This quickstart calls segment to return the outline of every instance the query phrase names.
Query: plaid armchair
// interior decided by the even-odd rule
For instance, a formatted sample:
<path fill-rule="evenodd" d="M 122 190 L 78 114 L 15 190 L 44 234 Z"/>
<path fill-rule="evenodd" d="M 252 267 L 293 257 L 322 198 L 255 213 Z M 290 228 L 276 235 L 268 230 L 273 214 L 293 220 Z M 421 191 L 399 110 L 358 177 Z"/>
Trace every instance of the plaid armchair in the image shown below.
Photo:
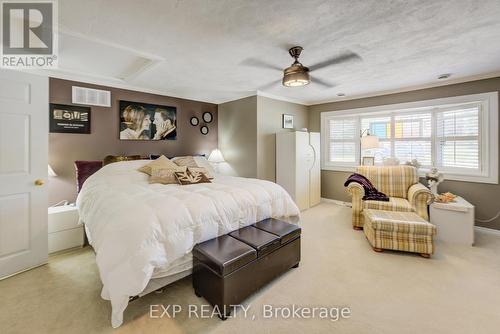
<path fill-rule="evenodd" d="M 428 205 L 432 203 L 434 198 L 430 190 L 419 182 L 417 171 L 413 166 L 401 165 L 399 166 L 361 166 L 357 167 L 356 172 L 368 178 L 377 189 L 389 196 L 390 200 L 387 202 L 368 200 L 363 200 L 364 194 L 364 188 L 359 184 L 354 182 L 349 184 L 347 190 L 352 198 L 352 223 L 354 229 L 361 229 L 364 224 L 362 212 L 365 209 L 370 209 L 394 211 L 407 212 L 414 212 L 427 221 L 429 221 L 428 210 Z"/>

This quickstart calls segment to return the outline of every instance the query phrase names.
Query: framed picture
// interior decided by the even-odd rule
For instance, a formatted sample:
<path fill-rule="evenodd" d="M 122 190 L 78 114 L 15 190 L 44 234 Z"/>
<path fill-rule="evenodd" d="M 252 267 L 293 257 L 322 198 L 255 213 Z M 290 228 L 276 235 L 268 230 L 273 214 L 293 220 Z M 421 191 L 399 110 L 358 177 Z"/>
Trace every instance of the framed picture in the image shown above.
<path fill-rule="evenodd" d="M 193 126 L 197 126 L 199 123 L 199 119 L 197 117 L 193 116 L 192 118 L 191 116 L 190 123 Z"/>
<path fill-rule="evenodd" d="M 91 134 L 91 108 L 78 106 L 55 104 L 49 104 L 49 128 L 51 133 L 60 133 L 83 134 Z"/>
<path fill-rule="evenodd" d="M 203 135 L 207 135 L 209 133 L 209 129 L 208 127 L 204 125 L 204 127 L 203 125 L 200 129 L 200 131 Z"/>
<path fill-rule="evenodd" d="M 294 127 L 294 116 L 292 115 L 287 114 L 283 114 L 282 117 L 282 127 L 286 129 L 293 129 Z"/>
<path fill-rule="evenodd" d="M 177 134 L 177 119 L 176 115 L 177 111 L 176 107 L 158 105 L 126 101 L 119 101 L 119 113 L 120 117 L 119 132 L 119 136 L 120 140 L 143 140 L 147 141 L 158 140 L 176 140 Z"/>
<path fill-rule="evenodd" d="M 209 123 L 212 122 L 213 118 L 212 113 L 208 112 L 204 112 L 202 115 L 202 118 L 205 123 Z"/>
<path fill-rule="evenodd" d="M 374 166 L 375 162 L 374 164 L 374 157 L 363 157 L 362 160 L 362 165 L 365 166 Z"/>

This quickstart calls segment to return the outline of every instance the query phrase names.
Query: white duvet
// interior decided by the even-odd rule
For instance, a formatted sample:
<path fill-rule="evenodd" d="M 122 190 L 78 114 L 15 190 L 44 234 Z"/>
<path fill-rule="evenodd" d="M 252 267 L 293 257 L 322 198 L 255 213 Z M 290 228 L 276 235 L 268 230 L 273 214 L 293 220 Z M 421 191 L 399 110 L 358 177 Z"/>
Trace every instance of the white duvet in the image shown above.
<path fill-rule="evenodd" d="M 101 296 L 112 303 L 112 326 L 116 328 L 122 324 L 124 311 L 127 306 L 129 296 L 138 295 L 146 286 L 156 271 L 163 271 L 190 252 L 195 244 L 219 236 L 269 217 L 286 217 L 299 215 L 299 210 L 286 191 L 275 183 L 261 180 L 217 175 L 213 183 L 180 186 L 174 185 L 148 184 L 148 175 L 136 170 L 150 161 L 144 160 L 108 164 L 86 180 L 77 199 L 77 203 L 81 221 L 85 223 L 93 246 L 96 252 L 96 260 L 103 285 Z"/>

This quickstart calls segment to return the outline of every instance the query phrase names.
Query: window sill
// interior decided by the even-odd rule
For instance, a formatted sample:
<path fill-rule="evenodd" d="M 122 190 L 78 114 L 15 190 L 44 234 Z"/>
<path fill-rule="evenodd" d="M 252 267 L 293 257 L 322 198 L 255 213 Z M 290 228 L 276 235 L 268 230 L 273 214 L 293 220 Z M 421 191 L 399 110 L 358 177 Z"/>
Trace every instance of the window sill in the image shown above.
<path fill-rule="evenodd" d="M 467 175 L 463 174 L 446 172 L 442 172 L 444 176 L 444 180 L 467 182 L 477 183 L 498 184 L 498 175 L 494 176 L 474 175 Z M 321 170 L 343 172 L 349 172 L 354 173 L 356 168 L 355 166 L 321 166 Z M 419 177 L 425 177 L 425 175 L 429 170 L 422 167 L 419 171 Z"/>

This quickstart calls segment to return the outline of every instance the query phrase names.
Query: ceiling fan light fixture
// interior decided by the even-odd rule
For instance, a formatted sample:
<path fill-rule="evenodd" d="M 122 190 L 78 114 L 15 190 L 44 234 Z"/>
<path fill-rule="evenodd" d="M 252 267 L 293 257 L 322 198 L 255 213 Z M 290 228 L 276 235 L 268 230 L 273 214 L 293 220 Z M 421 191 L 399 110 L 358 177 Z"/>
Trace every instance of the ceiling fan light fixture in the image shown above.
<path fill-rule="evenodd" d="M 310 79 L 309 72 L 308 68 L 303 66 L 299 64 L 294 64 L 285 70 L 282 82 L 284 86 L 289 87 L 295 87 L 302 86 L 306 85 L 310 83 Z"/>

